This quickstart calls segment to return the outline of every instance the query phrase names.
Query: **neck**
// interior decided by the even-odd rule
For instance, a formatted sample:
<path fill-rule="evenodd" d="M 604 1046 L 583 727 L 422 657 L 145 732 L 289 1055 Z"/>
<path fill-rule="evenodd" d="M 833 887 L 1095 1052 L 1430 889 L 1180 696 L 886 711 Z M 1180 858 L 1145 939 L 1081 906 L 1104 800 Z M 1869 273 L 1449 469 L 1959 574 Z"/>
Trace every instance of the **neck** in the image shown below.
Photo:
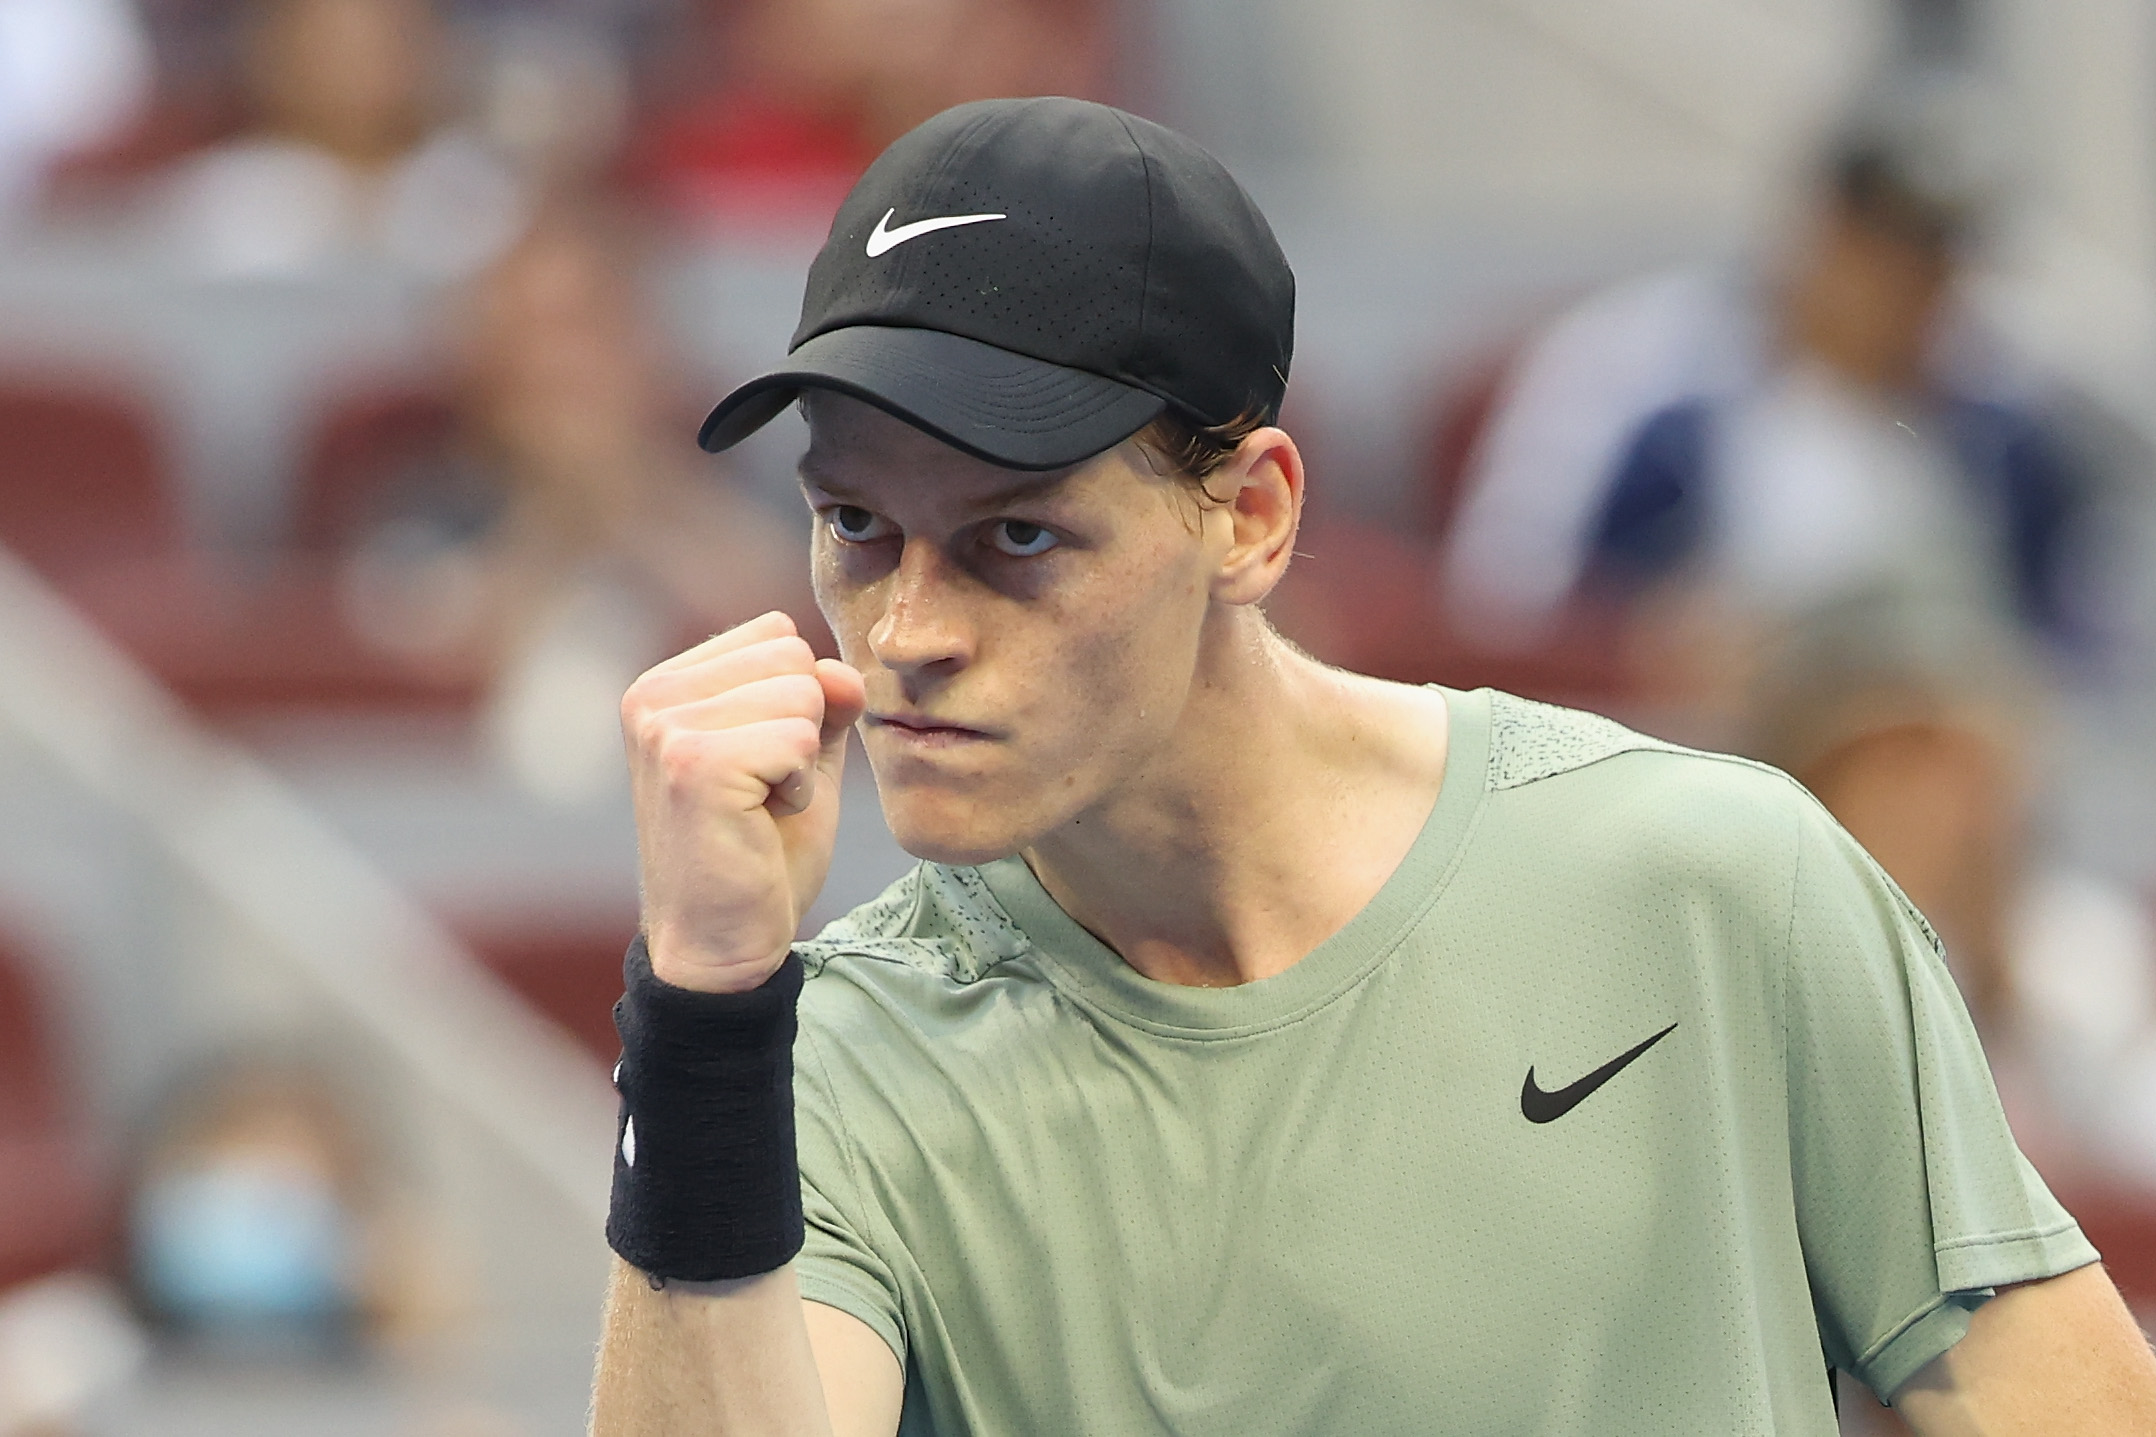
<path fill-rule="evenodd" d="M 1231 986 L 1281 973 L 1340 928 L 1376 894 L 1420 832 L 1443 776 L 1446 734 L 1442 696 L 1332 670 L 1297 652 L 1248 609 L 1225 614 L 1208 642 L 1172 741 L 1131 782 L 1023 852 L 1045 889 L 1069 914 L 1148 978 L 1190 986 Z"/>

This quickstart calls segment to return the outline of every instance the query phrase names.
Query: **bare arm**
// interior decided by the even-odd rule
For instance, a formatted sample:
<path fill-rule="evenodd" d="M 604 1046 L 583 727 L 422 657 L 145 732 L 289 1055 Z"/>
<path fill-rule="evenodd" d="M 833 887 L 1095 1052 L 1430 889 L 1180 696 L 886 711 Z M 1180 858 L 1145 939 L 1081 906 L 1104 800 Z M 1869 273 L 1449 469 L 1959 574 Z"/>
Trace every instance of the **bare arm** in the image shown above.
<path fill-rule="evenodd" d="M 594 1397 L 593 1437 L 655 1437 L 670 1433 L 755 1434 L 776 1437 L 833 1437 L 831 1428 L 791 1266 L 754 1278 L 711 1284 L 672 1283 L 654 1291 L 644 1275 L 617 1258 L 609 1291 Z"/>
<path fill-rule="evenodd" d="M 593 1437 L 668 1437 L 680 1433 L 774 1437 L 890 1437 L 896 1432 L 903 1392 L 902 1374 L 894 1355 L 873 1330 L 848 1314 L 800 1299 L 791 1266 L 762 1276 L 723 1283 L 673 1283 L 654 1291 L 642 1274 L 617 1259 L 609 1293 L 594 1396 Z"/>
<path fill-rule="evenodd" d="M 1920 1437 L 2140 1437 L 2156 1437 L 2156 1357 L 2102 1267 L 2093 1264 L 2058 1277 L 2008 1288 L 1976 1310 L 1965 1338 L 1923 1368 L 1893 1396 L 1895 1404 Z"/>
<path fill-rule="evenodd" d="M 737 627 L 649 670 L 624 695 L 623 722 L 637 818 L 644 930 L 653 976 L 663 983 L 707 993 L 741 993 L 760 986 L 783 964 L 798 924 L 822 884 L 831 857 L 847 733 L 863 705 L 859 674 L 830 660 L 817 660 L 784 615 L 771 614 Z M 806 1315 L 792 1268 L 722 1282 L 652 1285 L 641 1271 L 617 1261 L 611 1280 L 595 1386 L 593 1430 L 600 1437 L 671 1437 L 675 1434 L 772 1437 L 889 1437 L 895 1431 L 902 1387 L 897 1362 L 872 1329 L 828 1308 Z"/>

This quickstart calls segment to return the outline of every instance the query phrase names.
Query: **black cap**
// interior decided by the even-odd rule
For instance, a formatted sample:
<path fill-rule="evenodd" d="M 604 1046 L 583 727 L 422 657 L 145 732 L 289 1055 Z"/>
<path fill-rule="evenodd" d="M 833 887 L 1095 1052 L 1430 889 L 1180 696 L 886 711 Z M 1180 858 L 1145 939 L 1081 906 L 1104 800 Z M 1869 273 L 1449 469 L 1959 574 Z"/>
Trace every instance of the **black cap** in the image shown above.
<path fill-rule="evenodd" d="M 809 388 L 835 389 L 875 404 L 967 453 L 1013 469 L 1063 468 L 1112 447 L 1170 409 L 1199 426 L 1278 414 L 1292 355 L 1294 279 L 1257 206 L 1215 159 L 1173 131 L 1108 106 L 1063 97 L 977 101 L 942 112 L 892 143 L 849 193 L 811 270 L 788 361 L 731 392 L 704 422 L 699 442 L 714 453 L 739 443 Z"/>

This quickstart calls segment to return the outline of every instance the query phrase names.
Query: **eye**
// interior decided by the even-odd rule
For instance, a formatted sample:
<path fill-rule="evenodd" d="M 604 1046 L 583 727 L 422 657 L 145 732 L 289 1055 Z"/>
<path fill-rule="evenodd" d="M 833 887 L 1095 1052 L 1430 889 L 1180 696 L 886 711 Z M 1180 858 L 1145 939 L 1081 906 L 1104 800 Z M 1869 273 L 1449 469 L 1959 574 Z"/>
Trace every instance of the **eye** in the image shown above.
<path fill-rule="evenodd" d="M 834 536 L 845 542 L 854 543 L 865 543 L 889 536 L 895 531 L 889 521 L 862 507 L 850 505 L 835 505 L 825 512 L 826 524 Z"/>
<path fill-rule="evenodd" d="M 1059 543 L 1058 535 L 1040 525 L 1020 520 L 998 520 L 991 525 L 988 534 L 988 543 L 999 552 L 1012 557 L 1031 557 L 1047 552 Z"/>

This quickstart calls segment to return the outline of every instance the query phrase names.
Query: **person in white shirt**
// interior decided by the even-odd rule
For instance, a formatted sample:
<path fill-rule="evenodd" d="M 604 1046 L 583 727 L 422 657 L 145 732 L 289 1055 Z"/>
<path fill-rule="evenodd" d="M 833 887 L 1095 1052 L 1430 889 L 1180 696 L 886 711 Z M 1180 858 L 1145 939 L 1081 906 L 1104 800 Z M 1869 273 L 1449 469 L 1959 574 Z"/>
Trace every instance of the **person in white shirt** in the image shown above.
<path fill-rule="evenodd" d="M 530 209 L 522 182 L 503 158 L 471 130 L 437 124 L 440 78 L 435 60 L 446 48 L 438 19 L 425 0 L 260 0 L 246 30 L 243 80 L 256 123 L 250 132 L 183 161 L 164 181 L 161 221 L 184 263 L 220 277 L 287 277 L 341 264 L 386 263 L 431 279 L 455 279 L 477 273 L 514 243 Z"/>

